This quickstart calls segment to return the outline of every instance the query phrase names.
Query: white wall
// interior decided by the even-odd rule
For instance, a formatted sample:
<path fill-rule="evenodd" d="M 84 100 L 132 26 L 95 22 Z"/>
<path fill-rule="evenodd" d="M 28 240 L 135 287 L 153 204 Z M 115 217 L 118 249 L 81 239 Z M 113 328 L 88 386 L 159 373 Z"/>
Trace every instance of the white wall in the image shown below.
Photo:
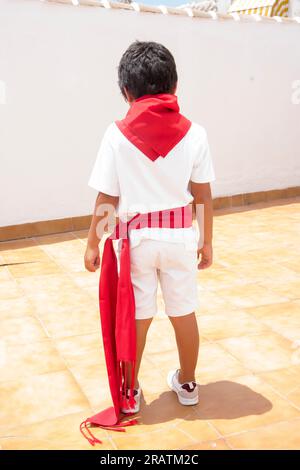
<path fill-rule="evenodd" d="M 233 2 L 233 0 L 216 0 L 217 5 L 218 9 L 218 12 L 223 13 L 227 13 L 227 12 L 229 8 Z"/>
<path fill-rule="evenodd" d="M 289 16 L 291 17 L 295 16 L 300 17 L 300 0 L 289 0 Z"/>
<path fill-rule="evenodd" d="M 213 196 L 218 196 L 295 186 L 300 182 L 299 157 L 300 105 L 292 104 L 292 82 L 300 78 L 300 25 L 203 20 L 156 14 L 88 7 L 79 7 L 29 0 L 0 0 L 0 80 L 5 83 L 5 98 L 2 85 L 0 111 L 0 156 L 1 160 L 0 211 L 0 226 L 81 215 L 91 213 L 96 193 L 86 185 L 104 129 L 113 120 L 122 118 L 128 108 L 117 87 L 117 65 L 123 51 L 134 39 L 159 41 L 169 47 L 177 61 L 179 76 L 178 95 L 182 113 L 207 127 L 218 180 L 213 185 Z"/>

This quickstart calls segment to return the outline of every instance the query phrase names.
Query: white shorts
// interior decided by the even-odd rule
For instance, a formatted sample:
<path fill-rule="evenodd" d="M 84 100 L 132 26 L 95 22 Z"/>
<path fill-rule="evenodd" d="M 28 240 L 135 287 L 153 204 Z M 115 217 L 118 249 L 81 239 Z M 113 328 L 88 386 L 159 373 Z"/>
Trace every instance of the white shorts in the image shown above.
<path fill-rule="evenodd" d="M 151 318 L 157 314 L 157 289 L 159 280 L 165 306 L 165 311 L 168 316 L 182 316 L 194 312 L 198 305 L 197 284 L 197 246 L 188 246 L 184 243 L 143 239 L 137 246 L 131 247 L 130 253 L 131 259 L 131 277 L 134 290 L 136 309 L 136 319 L 144 319 Z"/>

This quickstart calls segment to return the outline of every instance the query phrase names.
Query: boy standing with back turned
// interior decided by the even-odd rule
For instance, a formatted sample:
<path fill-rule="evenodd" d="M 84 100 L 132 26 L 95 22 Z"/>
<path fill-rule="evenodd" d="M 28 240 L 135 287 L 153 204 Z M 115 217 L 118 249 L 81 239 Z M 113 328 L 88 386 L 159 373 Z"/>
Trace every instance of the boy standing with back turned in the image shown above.
<path fill-rule="evenodd" d="M 110 205 L 115 208 L 121 220 L 132 220 L 138 214 L 142 216 L 142 222 L 129 229 L 130 259 L 130 271 L 135 303 L 136 351 L 135 369 L 131 376 L 128 370 L 126 387 L 132 388 L 134 398 L 129 408 L 121 411 L 133 413 L 139 412 L 141 389 L 138 379 L 138 373 L 149 327 L 157 311 L 156 300 L 158 281 L 161 286 L 166 312 L 174 328 L 178 349 L 180 368 L 169 372 L 167 379 L 168 385 L 177 395 L 179 402 L 183 405 L 194 405 L 198 403 L 198 390 L 195 381 L 195 370 L 198 356 L 199 336 L 195 312 L 197 305 L 197 268 L 206 270 L 212 263 L 212 225 L 213 213 L 210 183 L 215 177 L 205 129 L 197 123 L 192 122 L 180 113 L 176 94 L 177 76 L 175 61 L 169 50 L 159 43 L 134 41 L 122 56 L 118 69 L 118 82 L 122 94 L 130 107 L 124 119 L 111 123 L 105 131 L 94 167 L 88 184 L 99 192 L 89 232 L 85 257 L 85 268 L 93 272 L 100 266 L 99 245 L 102 236 L 97 227 L 105 215 L 97 215 L 100 205 Z M 202 210 L 196 210 L 200 237 L 192 224 L 191 203 Z"/>

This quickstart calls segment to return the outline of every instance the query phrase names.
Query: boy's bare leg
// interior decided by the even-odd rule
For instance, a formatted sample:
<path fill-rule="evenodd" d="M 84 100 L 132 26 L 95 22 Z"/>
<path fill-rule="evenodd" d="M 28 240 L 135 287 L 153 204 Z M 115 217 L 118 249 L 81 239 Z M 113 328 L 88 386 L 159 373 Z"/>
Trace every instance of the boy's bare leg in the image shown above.
<path fill-rule="evenodd" d="M 168 316 L 173 326 L 175 332 L 178 351 L 180 364 L 180 372 L 178 378 L 180 383 L 195 381 L 195 371 L 197 363 L 199 347 L 199 332 L 195 314 L 194 312 L 190 314 L 178 317 L 174 317 Z"/>
<path fill-rule="evenodd" d="M 138 388 L 139 384 L 138 379 L 138 375 L 140 367 L 142 357 L 145 346 L 147 334 L 149 328 L 153 318 L 141 320 L 136 320 L 136 345 L 137 349 L 136 354 L 136 358 L 135 379 L 134 388 Z M 130 384 L 131 380 L 131 368 L 129 368 L 128 373 L 127 379 L 127 383 Z"/>

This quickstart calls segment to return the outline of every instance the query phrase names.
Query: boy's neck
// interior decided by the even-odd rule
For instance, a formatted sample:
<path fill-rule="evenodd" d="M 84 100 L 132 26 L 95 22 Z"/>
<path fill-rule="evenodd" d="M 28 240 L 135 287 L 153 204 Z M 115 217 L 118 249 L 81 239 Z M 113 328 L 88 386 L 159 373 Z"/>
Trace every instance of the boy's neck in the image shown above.
<path fill-rule="evenodd" d="M 129 105 L 130 108 L 136 100 L 135 98 L 129 98 L 131 99 L 127 101 Z M 170 94 L 174 95 L 176 93 L 168 93 L 166 94 Z M 155 96 L 155 94 L 152 95 Z"/>

